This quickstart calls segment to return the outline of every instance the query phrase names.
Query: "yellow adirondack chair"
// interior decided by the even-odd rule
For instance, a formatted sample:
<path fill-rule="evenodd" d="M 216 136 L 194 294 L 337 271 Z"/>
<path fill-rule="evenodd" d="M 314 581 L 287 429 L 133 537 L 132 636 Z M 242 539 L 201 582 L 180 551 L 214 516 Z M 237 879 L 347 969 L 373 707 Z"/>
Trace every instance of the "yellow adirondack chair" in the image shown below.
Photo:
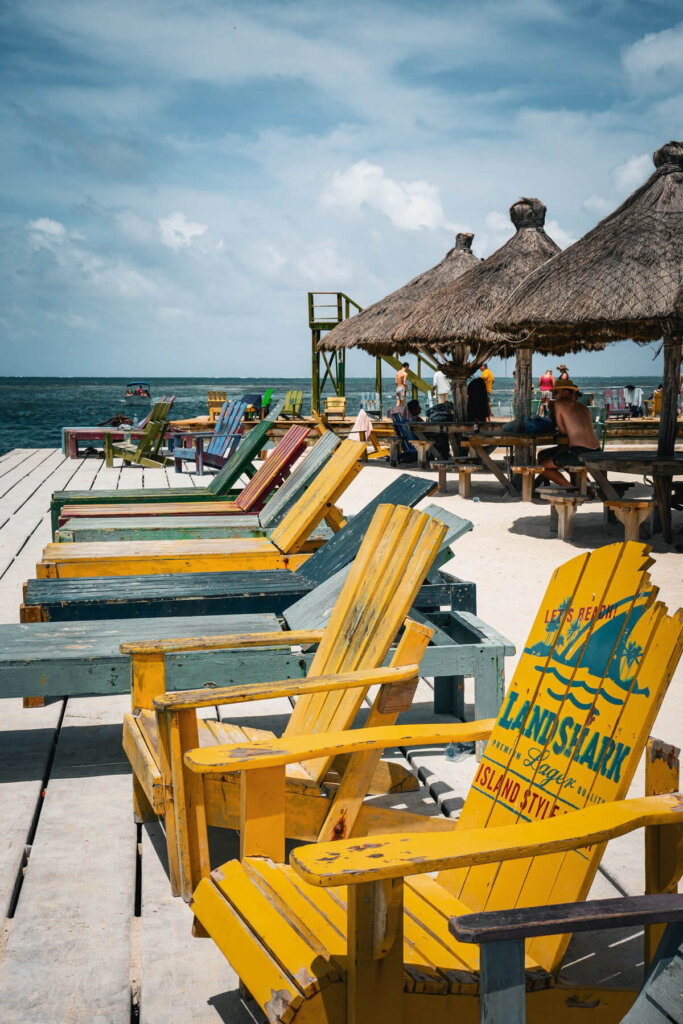
<path fill-rule="evenodd" d="M 208 868 L 206 824 L 239 828 L 240 812 L 239 776 L 227 774 L 202 780 L 185 771 L 183 753 L 198 743 L 212 744 L 274 740 L 273 734 L 234 723 L 203 720 L 196 715 L 198 709 L 280 696 L 299 696 L 283 738 L 306 744 L 321 735 L 351 726 L 371 685 L 381 687 L 367 721 L 375 725 L 393 724 L 399 711 L 409 708 L 418 678 L 418 665 L 434 630 L 409 620 L 389 668 L 381 667 L 444 537 L 446 526 L 424 513 L 400 506 L 383 505 L 376 512 L 324 631 L 225 636 L 124 644 L 121 652 L 132 654 L 132 714 L 125 716 L 123 745 L 133 768 L 136 811 L 141 819 L 164 815 L 173 892 L 189 899 L 195 886 Z M 325 755 L 302 767 L 294 763 L 282 777 L 285 820 L 283 834 L 305 840 L 414 827 L 421 817 L 363 805 L 366 792 L 385 792 L 405 786 L 405 774 L 399 766 L 380 761 L 380 751 L 344 762 Z M 320 644 L 306 679 L 165 694 L 165 656 L 184 651 L 307 644 Z M 332 769 L 343 776 L 334 799 L 323 789 Z M 452 822 L 436 818 L 434 829 L 452 828 Z M 253 793 L 248 799 L 258 801 L 265 795 Z"/>
<path fill-rule="evenodd" d="M 226 392 L 218 390 L 208 390 L 208 415 L 210 423 L 215 423 L 226 399 Z"/>
<path fill-rule="evenodd" d="M 176 572 L 241 571 L 251 569 L 289 568 L 294 571 L 303 563 L 317 543 L 310 535 L 324 518 L 338 529 L 345 524 L 335 507 L 335 503 L 361 469 L 365 454 L 365 442 L 343 442 L 302 496 L 268 537 L 237 537 L 229 539 L 89 542 L 80 544 L 52 543 L 47 545 L 36 568 L 37 578 L 61 578 L 158 574 Z"/>
<path fill-rule="evenodd" d="M 188 774 L 242 772 L 241 860 L 228 862 L 201 879 L 191 902 L 202 933 L 211 935 L 271 1021 L 396 1022 L 478 1021 L 478 947 L 456 941 L 447 930 L 450 917 L 471 912 L 585 900 L 607 840 L 645 825 L 648 892 L 674 888 L 683 868 L 677 845 L 683 838 L 683 796 L 673 794 L 624 799 L 683 646 L 683 612 L 669 616 L 650 581 L 645 546 L 630 543 L 606 546 L 562 565 L 552 577 L 497 721 L 459 725 L 377 728 L 246 746 L 190 750 L 185 758 Z M 291 868 L 282 864 L 282 779 L 289 763 L 339 752 L 472 739 L 485 733 L 489 740 L 456 829 L 444 835 L 409 833 L 299 847 L 290 857 Z M 526 945 L 528 1020 L 574 1019 L 572 1006 L 581 1006 L 581 1021 L 593 1006 L 595 1021 L 620 1020 L 634 994 L 552 988 L 569 936 L 538 937 Z M 272 799 L 252 812 L 249 795 L 268 786 Z M 657 794 L 656 780 L 650 772 L 647 791 Z"/>
<path fill-rule="evenodd" d="M 327 417 L 344 417 L 346 409 L 346 398 L 337 396 L 327 396 L 324 400 L 324 412 Z"/>

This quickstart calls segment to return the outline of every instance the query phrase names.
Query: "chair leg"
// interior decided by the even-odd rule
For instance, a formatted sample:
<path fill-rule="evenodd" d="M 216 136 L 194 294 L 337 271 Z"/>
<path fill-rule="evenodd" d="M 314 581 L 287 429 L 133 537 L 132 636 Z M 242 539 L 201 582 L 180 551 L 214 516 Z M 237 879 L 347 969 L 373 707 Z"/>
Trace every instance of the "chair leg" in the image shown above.
<path fill-rule="evenodd" d="M 533 490 L 534 478 L 532 474 L 528 473 L 524 473 L 522 476 L 522 498 L 523 502 L 533 502 Z"/>
<path fill-rule="evenodd" d="M 156 815 L 152 807 L 142 786 L 134 774 L 133 777 L 133 793 L 134 819 L 136 823 L 143 823 L 149 821 L 156 820 Z"/>
<path fill-rule="evenodd" d="M 447 492 L 447 469 L 445 465 L 440 465 L 437 467 L 438 475 L 438 493 L 445 495 Z"/>
<path fill-rule="evenodd" d="M 403 1019 L 403 879 L 349 885 L 348 893 L 347 1024 L 364 1024 L 372 1018 L 373 1024 L 395 1024 Z"/>
<path fill-rule="evenodd" d="M 459 475 L 459 495 L 465 499 L 471 499 L 471 475 L 468 473 L 461 473 Z"/>

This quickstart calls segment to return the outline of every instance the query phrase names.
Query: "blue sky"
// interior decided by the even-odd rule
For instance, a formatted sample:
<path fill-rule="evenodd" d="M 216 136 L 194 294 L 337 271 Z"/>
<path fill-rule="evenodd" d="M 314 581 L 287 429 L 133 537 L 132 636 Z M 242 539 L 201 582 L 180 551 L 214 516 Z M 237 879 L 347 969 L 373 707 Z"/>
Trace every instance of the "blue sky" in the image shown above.
<path fill-rule="evenodd" d="M 174 0 L 13 0 L 2 7 L 0 69 L 3 172 L 0 193 L 3 373 L 71 374 L 305 375 L 309 368 L 306 292 L 341 289 L 363 305 L 379 298 L 443 257 L 458 229 L 474 230 L 476 254 L 486 256 L 506 240 L 512 230 L 506 210 L 521 195 L 537 195 L 548 205 L 548 231 L 563 248 L 593 226 L 651 173 L 651 152 L 664 141 L 683 138 L 683 8 L 678 0 L 481 0 L 357 2 Z M 571 358 L 574 373 L 659 373 L 652 351 L 629 344 Z M 372 373 L 370 357 L 353 353 L 346 373 Z"/>

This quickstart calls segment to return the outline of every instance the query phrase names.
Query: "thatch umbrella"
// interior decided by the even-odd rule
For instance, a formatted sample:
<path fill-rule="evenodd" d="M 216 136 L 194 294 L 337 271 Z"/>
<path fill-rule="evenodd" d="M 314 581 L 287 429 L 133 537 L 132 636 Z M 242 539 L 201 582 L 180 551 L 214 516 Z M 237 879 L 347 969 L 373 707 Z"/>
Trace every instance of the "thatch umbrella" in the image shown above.
<path fill-rule="evenodd" d="M 532 343 L 536 352 L 557 353 L 602 347 L 607 343 L 630 338 L 641 343 L 664 337 L 663 390 L 659 437 L 659 455 L 668 456 L 674 451 L 683 323 L 683 142 L 668 142 L 654 153 L 655 173 L 618 208 L 581 239 L 532 274 L 492 313 L 487 325 L 524 344 Z"/>
<path fill-rule="evenodd" d="M 400 288 L 336 326 L 319 342 L 318 349 L 330 350 L 358 347 L 376 356 L 389 356 L 408 351 L 409 347 L 398 347 L 392 340 L 392 333 L 397 324 L 421 299 L 460 277 L 480 261 L 471 251 L 473 233 L 458 233 L 453 247 L 439 263 L 411 280 Z M 421 348 L 417 346 L 409 350 L 419 352 Z"/>
<path fill-rule="evenodd" d="M 395 345 L 410 347 L 418 344 L 441 356 L 447 362 L 443 370 L 450 378 L 453 390 L 456 420 L 464 422 L 467 404 L 466 382 L 491 356 L 506 348 L 505 339 L 485 326 L 486 319 L 496 307 L 528 274 L 560 251 L 556 243 L 544 231 L 546 206 L 537 198 L 522 198 L 510 207 L 510 217 L 516 229 L 515 235 L 489 257 L 453 283 L 424 299 L 401 323 L 393 333 Z M 531 351 L 518 358 L 516 378 L 517 415 L 520 419 L 530 411 L 531 391 Z"/>

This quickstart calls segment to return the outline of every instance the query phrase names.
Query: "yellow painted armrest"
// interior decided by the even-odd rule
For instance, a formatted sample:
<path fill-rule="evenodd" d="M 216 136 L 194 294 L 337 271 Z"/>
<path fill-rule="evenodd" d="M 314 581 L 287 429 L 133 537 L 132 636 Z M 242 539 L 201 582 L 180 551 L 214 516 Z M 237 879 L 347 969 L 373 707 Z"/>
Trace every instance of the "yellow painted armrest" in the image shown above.
<path fill-rule="evenodd" d="M 397 668 L 385 668 L 361 670 L 344 673 L 226 687 L 166 693 L 154 698 L 154 708 L 159 711 L 171 711 L 282 697 L 297 696 L 304 694 L 378 685 L 393 685 L 417 682 L 419 671 L 418 665 L 410 665 Z M 232 745 L 218 745 L 211 748 L 214 752 L 220 752 L 220 765 L 225 764 L 225 752 L 232 752 Z M 310 745 L 314 737 L 302 737 Z M 264 744 L 254 743 L 249 746 L 259 748 Z M 244 746 L 237 748 L 244 752 Z M 269 750 L 271 744 L 265 744 Z"/>
<path fill-rule="evenodd" d="M 402 746 L 415 746 L 480 740 L 489 737 L 495 723 L 495 718 L 469 723 L 463 723 L 384 726 L 315 735 L 292 736 L 279 740 L 256 742 L 246 745 L 225 745 L 194 749 L 186 753 L 185 762 L 192 771 L 198 773 L 214 772 L 220 768 L 230 771 L 239 771 L 284 765 L 323 757 Z M 369 680 L 371 672 L 360 673 L 364 680 Z M 374 671 L 387 673 L 400 670 L 383 669 Z M 417 674 L 417 666 L 411 666 L 413 677 Z M 397 678 L 394 682 L 403 681 Z"/>
<path fill-rule="evenodd" d="M 635 799 L 599 805 L 531 823 L 493 828 L 456 830 L 442 833 L 410 833 L 372 836 L 371 841 L 354 839 L 301 847 L 292 853 L 289 863 L 311 885 L 332 886 L 368 882 L 546 854 L 592 846 L 648 825 L 683 824 L 683 795 L 676 793 Z"/>
<path fill-rule="evenodd" d="M 168 653 L 265 646 L 300 646 L 319 643 L 325 632 L 321 630 L 302 630 L 298 631 L 285 631 L 257 633 L 242 633 L 148 641 L 134 641 L 122 643 L 119 650 L 124 654 L 143 654 Z"/>

